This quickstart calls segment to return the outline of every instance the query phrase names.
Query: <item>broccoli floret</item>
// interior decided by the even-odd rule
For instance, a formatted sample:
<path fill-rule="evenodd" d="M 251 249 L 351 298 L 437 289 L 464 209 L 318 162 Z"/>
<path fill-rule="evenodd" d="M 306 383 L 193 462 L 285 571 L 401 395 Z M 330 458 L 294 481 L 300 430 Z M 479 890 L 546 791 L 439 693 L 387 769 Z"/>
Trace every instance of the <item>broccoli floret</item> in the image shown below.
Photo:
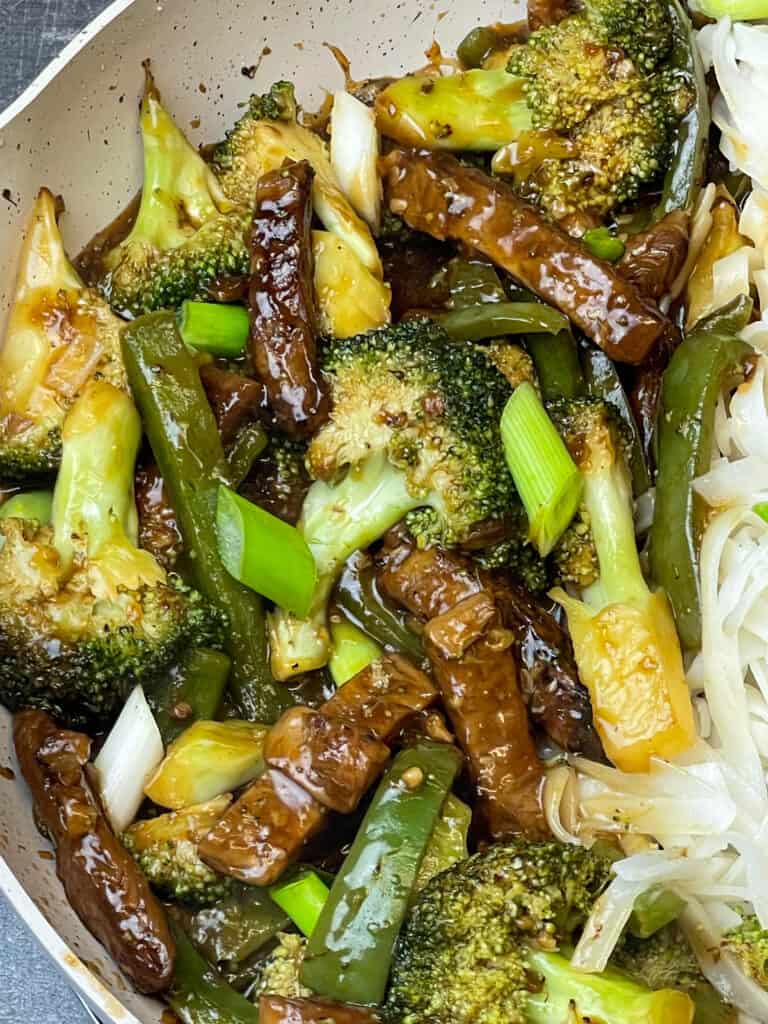
<path fill-rule="evenodd" d="M 605 1024 L 622 1024 L 630 1019 L 641 1024 L 689 1024 L 691 1007 L 689 998 L 683 992 L 653 992 L 613 970 L 600 975 L 586 975 L 575 971 L 557 949 L 570 942 L 610 877 L 610 860 L 584 848 L 555 843 L 532 843 L 521 839 L 512 843 L 491 847 L 436 876 L 418 896 L 398 941 L 385 1011 L 387 1021 L 401 1024 L 561 1024 L 567 1020 L 598 1020 Z"/>
<path fill-rule="evenodd" d="M 57 223 L 58 202 L 50 192 L 43 188 L 36 199 L 23 248 L 13 304 L 0 354 L 0 479 L 3 483 L 24 482 L 56 472 L 61 456 L 61 427 L 67 410 L 89 379 L 96 375 L 120 388 L 126 387 L 119 337 L 120 323 L 99 295 L 86 287 L 67 258 Z"/>
<path fill-rule="evenodd" d="M 550 556 L 553 568 L 553 575 L 560 585 L 572 585 L 581 590 L 590 586 L 598 579 L 599 571 L 597 555 L 589 524 L 587 511 L 582 506 L 573 521 L 569 525 L 554 548 Z"/>
<path fill-rule="evenodd" d="M 300 969 L 305 957 L 307 941 L 302 937 L 293 933 L 278 933 L 278 944 L 261 965 L 252 993 L 254 999 L 267 994 L 277 995 L 286 998 L 306 998 L 312 996 L 312 991 L 300 982 Z"/>
<path fill-rule="evenodd" d="M 228 201 L 212 170 L 194 149 L 162 105 L 148 68 L 140 120 L 144 150 L 144 182 L 138 216 L 128 237 L 104 256 L 101 291 L 118 312 L 131 317 L 181 304 L 185 299 L 209 297 L 219 278 L 248 273 L 250 260 L 246 237 L 250 219 L 249 210 Z"/>
<path fill-rule="evenodd" d="M 542 133 L 538 156 L 530 166 L 515 171 L 519 189 L 557 220 L 581 210 L 601 216 L 636 198 L 643 186 L 660 177 L 669 161 L 675 125 L 686 112 L 693 98 L 692 84 L 663 65 L 671 50 L 673 34 L 668 8 L 659 0 L 636 4 L 635 0 L 588 0 L 583 9 L 552 26 L 540 28 L 525 43 L 512 48 L 507 71 L 522 78 L 534 129 Z"/>
<path fill-rule="evenodd" d="M 308 160 L 315 173 L 312 196 L 315 212 L 325 228 L 345 241 L 365 267 L 380 278 L 382 274 L 381 259 L 367 224 L 359 217 L 339 186 L 332 168 L 327 145 L 321 137 L 299 123 L 296 117 L 297 111 L 291 84 L 280 82 L 265 96 L 252 98 L 246 111 L 215 152 L 213 164 L 226 197 L 241 208 L 252 209 L 259 179 L 266 173 L 280 168 L 286 159 L 295 161 Z"/>
<path fill-rule="evenodd" d="M 590 691 L 596 725 L 608 757 L 623 771 L 646 771 L 651 757 L 673 757 L 689 747 L 697 734 L 679 644 L 669 604 L 662 592 L 651 593 L 643 576 L 635 537 L 631 483 L 627 458 L 627 442 L 613 407 L 599 400 L 577 399 L 551 404 L 548 410 L 556 423 L 584 480 L 583 501 L 597 557 L 599 577 L 578 600 L 561 590 L 552 593 L 566 610 L 580 677 Z"/>
<path fill-rule="evenodd" d="M 745 973 L 761 987 L 768 990 L 768 930 L 762 928 L 756 916 L 749 915 L 735 928 L 727 932 L 722 941 L 722 949 L 735 955 Z"/>
<path fill-rule="evenodd" d="M 324 352 L 323 365 L 333 397 L 333 415 L 311 441 L 306 462 L 315 480 L 305 500 L 299 527 L 315 556 L 318 576 L 311 618 L 301 622 L 279 610 L 271 619 L 273 670 L 279 679 L 326 664 L 330 650 L 325 615 L 328 596 L 342 565 L 353 552 L 368 546 L 409 513 L 409 526 L 419 545 L 460 545 L 481 521 L 502 518 L 518 502 L 502 449 L 499 422 L 511 388 L 482 347 L 452 344 L 437 324 L 414 320 L 346 340 L 333 341 Z"/>
<path fill-rule="evenodd" d="M 219 875 L 204 863 L 198 855 L 197 844 L 217 822 L 229 806 L 231 799 L 227 794 L 202 804 L 134 824 L 121 837 L 123 844 L 132 855 L 153 887 L 163 899 L 179 902 L 194 908 L 209 906 L 229 894 L 235 882 L 230 878 Z"/>
<path fill-rule="evenodd" d="M 0 520 L 0 699 L 11 709 L 27 706 L 42 707 L 74 724 L 110 717 L 136 683 L 154 682 L 187 647 L 221 645 L 222 623 L 201 597 L 167 574 L 149 553 L 136 547 L 138 527 L 133 492 L 134 463 L 142 435 L 141 421 L 129 395 L 104 381 L 90 381 L 69 411 L 63 424 L 61 465 L 54 492 L 51 526 L 9 517 Z"/>

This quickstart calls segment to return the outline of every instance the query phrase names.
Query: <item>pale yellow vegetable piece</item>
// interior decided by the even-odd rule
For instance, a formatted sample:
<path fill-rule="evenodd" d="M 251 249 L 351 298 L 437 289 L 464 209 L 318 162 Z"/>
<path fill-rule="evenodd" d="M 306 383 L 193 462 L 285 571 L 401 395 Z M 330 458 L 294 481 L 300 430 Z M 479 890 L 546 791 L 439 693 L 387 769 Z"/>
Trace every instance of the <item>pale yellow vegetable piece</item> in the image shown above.
<path fill-rule="evenodd" d="M 314 281 L 323 334 L 339 338 L 346 338 L 389 323 L 391 290 L 362 263 L 353 249 L 342 239 L 328 231 L 313 231 L 313 249 L 315 264 Z"/>

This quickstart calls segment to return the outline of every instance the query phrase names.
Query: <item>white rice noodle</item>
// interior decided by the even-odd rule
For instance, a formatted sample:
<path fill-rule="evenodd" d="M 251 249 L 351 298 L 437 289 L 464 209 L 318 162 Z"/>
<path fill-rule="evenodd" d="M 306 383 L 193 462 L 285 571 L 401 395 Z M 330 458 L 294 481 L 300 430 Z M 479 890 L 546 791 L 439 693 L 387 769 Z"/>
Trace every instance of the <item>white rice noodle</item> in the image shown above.
<path fill-rule="evenodd" d="M 752 246 L 741 246 L 740 248 L 716 261 L 712 267 L 712 297 L 711 310 L 720 309 L 741 295 L 750 295 L 750 279 L 753 263 L 753 253 L 760 259 L 760 254 Z"/>
<path fill-rule="evenodd" d="M 759 249 L 764 249 L 768 241 L 768 191 L 758 186 L 754 188 L 745 201 L 741 213 L 739 223 L 739 233 L 749 239 Z"/>
<path fill-rule="evenodd" d="M 768 61 L 768 26 L 733 23 L 727 16 L 701 30 L 698 39 L 704 62 L 714 68 L 720 90 L 712 106 L 713 119 L 722 132 L 720 147 L 733 168 L 748 174 L 764 188 L 768 187 Z"/>
<path fill-rule="evenodd" d="M 677 298 L 682 292 L 691 274 L 713 224 L 713 219 L 711 211 L 716 195 L 716 186 L 710 182 L 702 191 L 697 202 L 692 219 L 687 256 L 684 264 L 670 289 L 669 300 Z"/>

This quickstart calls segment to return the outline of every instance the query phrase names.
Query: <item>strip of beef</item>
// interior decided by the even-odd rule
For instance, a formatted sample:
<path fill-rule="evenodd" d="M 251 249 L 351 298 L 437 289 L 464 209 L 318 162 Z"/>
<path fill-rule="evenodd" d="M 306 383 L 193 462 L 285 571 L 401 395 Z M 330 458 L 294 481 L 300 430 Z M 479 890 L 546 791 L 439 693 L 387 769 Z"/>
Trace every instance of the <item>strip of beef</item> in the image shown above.
<path fill-rule="evenodd" d="M 146 549 L 167 569 L 172 569 L 183 547 L 183 540 L 174 509 L 167 493 L 161 473 L 157 465 L 152 463 L 137 470 L 135 478 L 135 497 L 139 521 L 139 542 L 141 547 Z"/>
<path fill-rule="evenodd" d="M 386 197 L 390 209 L 412 227 L 428 233 L 441 240 L 450 239 L 461 242 L 486 256 L 547 302 L 561 310 L 614 360 L 638 365 L 643 360 L 664 328 L 665 320 L 652 305 L 618 274 L 614 267 L 591 256 L 582 244 L 545 220 L 533 207 L 519 199 L 510 187 L 475 168 L 464 165 L 448 153 L 394 150 L 384 160 Z"/>
<path fill-rule="evenodd" d="M 586 687 L 580 682 L 570 639 L 566 631 L 546 609 L 525 589 L 505 581 L 493 587 L 504 623 L 513 632 L 522 692 L 532 720 L 563 749 L 599 761 L 606 759 L 594 726 L 591 702 Z"/>
<path fill-rule="evenodd" d="M 198 846 L 199 856 L 215 870 L 233 877 L 247 884 L 266 886 L 276 881 L 287 867 L 297 859 L 306 841 L 322 827 L 326 814 L 325 809 L 305 790 L 279 771 L 272 769 L 257 779 L 229 809 Z"/>
<path fill-rule="evenodd" d="M 482 590 L 460 602 L 450 610 L 430 620 L 425 629 L 425 647 L 459 743 L 467 755 L 481 810 L 493 839 L 499 839 L 522 832 L 533 838 L 544 838 L 548 833 L 540 801 L 544 773 L 530 732 L 526 708 L 518 685 L 513 633 L 504 627 L 493 592 Z"/>
<path fill-rule="evenodd" d="M 213 364 L 202 365 L 200 372 L 201 381 L 214 414 L 223 445 L 227 447 L 234 441 L 239 431 L 246 423 L 259 420 L 266 401 L 264 384 L 240 374 L 220 368 Z"/>
<path fill-rule="evenodd" d="M 306 842 L 324 826 L 328 808 L 347 813 L 354 810 L 383 767 L 390 753 L 384 741 L 392 740 L 411 716 L 435 703 L 439 693 L 429 679 L 400 655 L 386 655 L 374 665 L 363 669 L 316 711 L 302 707 L 289 709 L 269 732 L 263 753 L 269 770 L 246 790 L 199 846 L 200 857 L 214 868 L 252 885 L 271 885 L 300 854 Z"/>
<path fill-rule="evenodd" d="M 380 1020 L 370 1008 L 339 1003 L 323 999 L 289 998 L 273 995 L 261 996 L 259 1008 L 259 1024 L 376 1024 Z"/>
<path fill-rule="evenodd" d="M 95 935 L 139 991 L 150 994 L 166 990 L 172 981 L 175 959 L 175 946 L 163 909 L 131 856 L 115 837 L 90 790 L 84 772 L 90 753 L 91 740 L 84 734 L 60 729 L 47 713 L 33 709 L 14 716 L 14 742 L 22 772 L 32 792 L 37 821 L 56 846 L 57 870 L 69 902 L 89 930 Z"/>
<path fill-rule="evenodd" d="M 543 26 L 548 26 L 556 24 L 571 13 L 575 6 L 567 0 L 528 0 L 527 9 L 529 26 L 532 32 Z"/>
<path fill-rule="evenodd" d="M 430 678 L 400 654 L 388 654 L 365 668 L 341 687 L 325 706 L 326 712 L 366 730 L 384 743 L 389 743 L 400 733 L 406 722 L 435 703 L 439 695 Z"/>
<path fill-rule="evenodd" d="M 272 728 L 265 741 L 263 757 L 270 767 L 280 770 L 304 789 L 326 808 L 343 813 L 350 813 L 355 810 L 361 798 L 381 772 L 389 757 L 389 748 L 369 732 L 355 724 L 338 719 L 331 714 L 304 707 L 288 709 Z"/>
<path fill-rule="evenodd" d="M 686 211 L 677 210 L 671 212 L 646 230 L 630 237 L 623 256 L 616 268 L 623 278 L 632 284 L 643 297 L 658 300 L 668 293 L 687 259 L 689 238 L 690 216 Z"/>
<path fill-rule="evenodd" d="M 546 610 L 525 590 L 512 584 L 503 577 L 479 572 L 470 560 L 456 553 L 437 548 L 416 550 L 406 536 L 391 531 L 376 558 L 379 585 L 385 594 L 425 621 L 446 613 L 462 601 L 487 587 L 493 591 L 505 626 L 514 635 L 514 650 L 519 670 L 521 688 L 532 720 L 565 750 L 600 760 L 605 756 L 593 724 L 589 693 L 579 680 L 571 645 L 566 632 Z"/>
<path fill-rule="evenodd" d="M 317 319 L 314 303 L 313 263 L 311 237 L 312 206 L 311 195 L 314 173 L 308 161 L 300 161 L 266 174 L 258 181 L 251 237 L 251 279 L 249 291 L 251 326 L 249 351 L 256 373 L 266 387 L 269 404 L 278 426 L 292 437 L 307 437 L 327 419 L 329 404 L 316 358 Z"/>

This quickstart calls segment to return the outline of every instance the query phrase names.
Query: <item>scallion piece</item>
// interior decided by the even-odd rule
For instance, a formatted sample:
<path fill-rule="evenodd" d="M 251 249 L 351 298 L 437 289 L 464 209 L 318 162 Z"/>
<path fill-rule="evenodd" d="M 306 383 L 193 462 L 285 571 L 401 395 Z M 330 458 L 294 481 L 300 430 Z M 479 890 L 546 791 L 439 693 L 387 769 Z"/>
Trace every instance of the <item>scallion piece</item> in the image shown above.
<path fill-rule="evenodd" d="M 759 502 L 752 506 L 752 511 L 766 522 L 768 522 L 768 502 Z"/>
<path fill-rule="evenodd" d="M 181 305 L 178 316 L 178 328 L 183 340 L 188 347 L 218 356 L 229 357 L 237 357 L 243 353 L 249 334 L 249 317 L 245 308 L 238 305 L 209 303 L 187 300 Z"/>
<path fill-rule="evenodd" d="M 303 620 L 309 613 L 315 587 L 317 572 L 314 558 L 306 542 L 297 530 L 239 495 L 224 485 L 220 485 L 218 492 L 216 523 L 219 553 L 223 563 L 229 573 L 246 586 Z"/>
<path fill-rule="evenodd" d="M 609 228 L 603 226 L 586 231 L 582 239 L 586 247 L 594 257 L 613 263 L 617 262 L 625 253 L 625 244 L 611 232 Z"/>
<path fill-rule="evenodd" d="M 272 899 L 291 919 L 303 934 L 309 938 L 313 932 L 329 894 L 329 889 L 314 871 L 305 871 L 288 881 L 270 887 L 269 892 Z"/>
<path fill-rule="evenodd" d="M 543 557 L 550 552 L 575 515 L 582 494 L 582 477 L 532 385 L 525 381 L 515 391 L 507 403 L 501 419 L 501 433 L 507 463 L 528 516 L 531 540 Z"/>
<path fill-rule="evenodd" d="M 16 494 L 0 506 L 0 519 L 13 518 L 36 521 L 44 526 L 51 523 L 53 494 L 49 491 L 31 491 L 29 492 Z"/>
<path fill-rule="evenodd" d="M 381 647 L 364 632 L 345 619 L 331 622 L 332 653 L 329 663 L 330 672 L 337 687 L 342 685 L 373 662 L 379 659 L 383 653 Z"/>

